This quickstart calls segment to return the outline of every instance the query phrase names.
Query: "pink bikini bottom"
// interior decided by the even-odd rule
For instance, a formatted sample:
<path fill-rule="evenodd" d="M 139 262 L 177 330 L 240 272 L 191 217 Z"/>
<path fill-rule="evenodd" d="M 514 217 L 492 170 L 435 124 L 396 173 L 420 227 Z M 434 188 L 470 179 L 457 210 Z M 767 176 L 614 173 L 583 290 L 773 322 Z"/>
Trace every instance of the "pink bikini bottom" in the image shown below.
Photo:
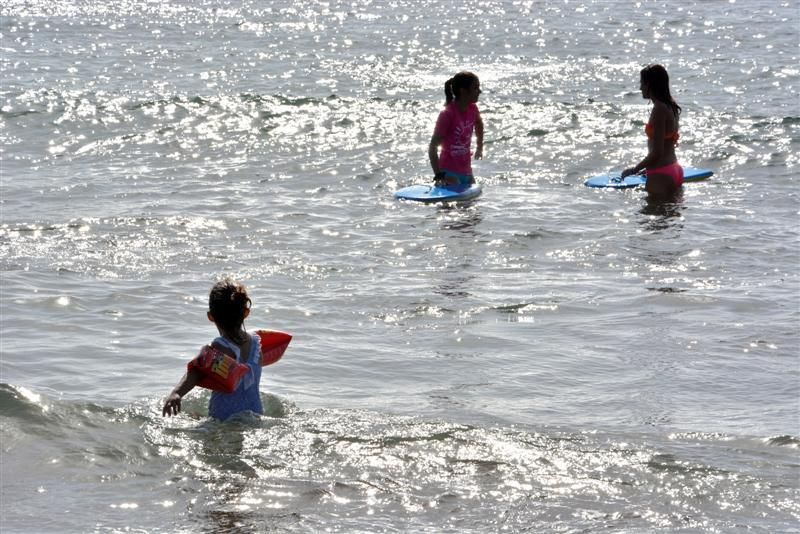
<path fill-rule="evenodd" d="M 671 164 L 656 168 L 646 169 L 646 175 L 655 174 L 667 175 L 672 179 L 676 188 L 681 186 L 683 183 L 684 172 L 682 167 L 676 162 Z"/>

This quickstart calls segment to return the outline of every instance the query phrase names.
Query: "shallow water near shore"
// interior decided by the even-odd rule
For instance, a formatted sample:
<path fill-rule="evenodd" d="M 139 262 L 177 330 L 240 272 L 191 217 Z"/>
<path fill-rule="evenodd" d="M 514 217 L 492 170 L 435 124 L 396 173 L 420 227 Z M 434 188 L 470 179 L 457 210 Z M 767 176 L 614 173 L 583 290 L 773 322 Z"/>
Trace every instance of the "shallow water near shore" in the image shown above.
<path fill-rule="evenodd" d="M 701 2 L 669 6 L 652 2 L 487 2 L 460 10 L 458 32 L 442 24 L 445 2 L 188 3 L 71 2 L 48 1 L 8 3 L 1 25 L 0 299 L 0 429 L 3 532 L 578 532 L 582 531 L 797 532 L 800 528 L 800 333 L 798 166 L 800 138 L 796 5 L 763 1 Z M 205 318 L 208 289 L 223 274 L 243 281 L 255 303 L 247 327 L 285 330 L 296 336 L 282 361 L 265 369 L 261 387 L 267 413 L 221 424 L 207 419 L 207 391 L 193 392 L 179 418 L 162 419 L 161 404 L 196 351 L 216 334 Z M 465 67 L 479 74 L 483 91 L 479 104 L 486 127 L 485 159 L 473 165 L 485 193 L 469 203 L 437 207 L 394 201 L 397 188 L 430 180 L 426 148 L 448 76 Z M 679 158 L 684 165 L 714 169 L 713 178 L 688 185 L 673 203 L 649 203 L 643 191 L 592 190 L 581 185 L 587 177 L 633 164 L 644 155 L 648 104 L 638 92 L 638 69 L 654 60 L 667 66 L 682 113 Z"/>

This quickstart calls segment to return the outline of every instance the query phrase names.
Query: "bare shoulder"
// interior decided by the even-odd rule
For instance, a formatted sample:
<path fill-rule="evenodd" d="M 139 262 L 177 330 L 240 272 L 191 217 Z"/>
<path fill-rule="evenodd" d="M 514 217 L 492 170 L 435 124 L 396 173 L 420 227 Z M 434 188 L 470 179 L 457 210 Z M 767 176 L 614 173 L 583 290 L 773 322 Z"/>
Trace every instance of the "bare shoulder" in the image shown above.
<path fill-rule="evenodd" d="M 666 131 L 677 131 L 678 127 L 678 118 L 670 106 L 663 102 L 657 101 L 654 104 L 653 112 L 652 116 L 654 121 L 660 121 L 664 123 Z"/>
<path fill-rule="evenodd" d="M 672 112 L 670 108 L 665 103 L 658 100 L 653 100 L 653 107 L 652 111 L 651 116 L 656 117 L 664 117 L 671 116 Z"/>

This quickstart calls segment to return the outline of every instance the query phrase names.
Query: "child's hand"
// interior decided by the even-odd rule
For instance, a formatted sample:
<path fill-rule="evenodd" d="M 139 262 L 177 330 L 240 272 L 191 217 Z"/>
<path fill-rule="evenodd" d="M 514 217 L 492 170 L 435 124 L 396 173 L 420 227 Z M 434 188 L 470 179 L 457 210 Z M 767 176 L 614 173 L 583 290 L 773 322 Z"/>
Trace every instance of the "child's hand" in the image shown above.
<path fill-rule="evenodd" d="M 434 184 L 440 187 L 450 185 L 456 185 L 457 181 L 454 177 L 445 175 L 447 174 L 443 171 L 440 171 L 434 174 Z"/>
<path fill-rule="evenodd" d="M 475 152 L 474 155 L 474 159 L 479 160 L 483 158 L 483 151 L 482 147 L 478 147 Z"/>
<path fill-rule="evenodd" d="M 166 416 L 168 415 L 172 416 L 176 415 L 180 412 L 181 408 L 181 396 L 177 393 L 172 393 L 168 398 L 165 403 L 162 409 L 162 416 Z"/>
<path fill-rule="evenodd" d="M 447 174 L 441 171 L 436 173 L 434 177 L 434 185 L 440 187 L 449 186 L 453 186 L 458 185 L 458 181 L 457 177 L 445 175 Z"/>

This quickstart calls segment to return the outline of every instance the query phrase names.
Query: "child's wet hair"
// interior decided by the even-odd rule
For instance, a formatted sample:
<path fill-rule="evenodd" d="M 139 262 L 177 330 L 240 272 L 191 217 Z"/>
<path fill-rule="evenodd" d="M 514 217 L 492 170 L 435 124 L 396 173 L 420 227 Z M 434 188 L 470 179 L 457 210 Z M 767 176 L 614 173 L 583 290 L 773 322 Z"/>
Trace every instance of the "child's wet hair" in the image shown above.
<path fill-rule="evenodd" d="M 241 327 L 244 321 L 246 311 L 251 307 L 252 302 L 248 295 L 245 286 L 229 278 L 225 278 L 216 283 L 212 288 L 209 297 L 209 310 L 216 324 L 226 332 L 237 332 Z"/>
<path fill-rule="evenodd" d="M 444 89 L 447 103 L 453 102 L 458 95 L 460 90 L 467 90 L 475 83 L 479 81 L 478 77 L 473 72 L 463 71 L 458 73 L 453 77 L 445 82 L 445 87 Z"/>
<path fill-rule="evenodd" d="M 666 104 L 672 109 L 673 113 L 676 117 L 681 113 L 681 108 L 676 102 L 670 93 L 669 84 L 669 78 L 666 68 L 659 64 L 651 64 L 640 70 L 640 78 L 641 82 L 646 83 L 650 90 L 652 97 Z"/>

